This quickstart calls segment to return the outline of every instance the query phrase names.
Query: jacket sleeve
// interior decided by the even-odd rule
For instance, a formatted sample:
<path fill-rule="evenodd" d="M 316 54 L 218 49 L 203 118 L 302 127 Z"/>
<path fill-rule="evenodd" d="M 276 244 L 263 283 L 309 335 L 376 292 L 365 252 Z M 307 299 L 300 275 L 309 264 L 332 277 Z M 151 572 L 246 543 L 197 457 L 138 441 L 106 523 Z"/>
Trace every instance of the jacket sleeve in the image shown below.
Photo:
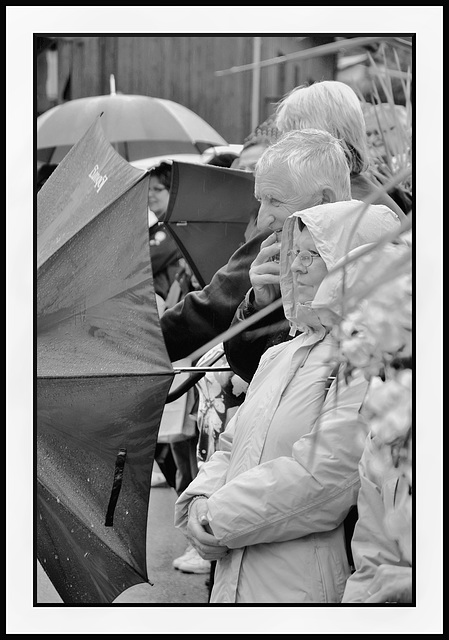
<path fill-rule="evenodd" d="M 367 389 L 367 382 L 361 374 L 346 384 L 339 377 L 337 394 L 335 382 L 331 387 L 322 411 L 311 432 L 301 438 L 294 444 L 291 457 L 280 457 L 256 466 L 236 477 L 214 493 L 208 500 L 208 507 L 211 527 L 215 536 L 230 548 L 237 548 L 254 544 L 287 541 L 318 532 L 333 530 L 343 521 L 352 505 L 356 504 L 359 485 L 358 465 L 367 431 L 366 423 L 359 410 Z"/>
<path fill-rule="evenodd" d="M 160 323 L 169 357 L 173 361 L 183 358 L 227 330 L 231 323 L 235 312 L 251 285 L 249 278 L 249 272 L 250 266 L 260 249 L 260 244 L 268 235 L 264 233 L 260 233 L 247 242 L 233 254 L 227 264 L 216 273 L 209 284 L 201 290 L 188 293 L 183 300 L 165 312 L 161 318 Z"/>
<path fill-rule="evenodd" d="M 235 417 L 236 413 L 228 424 L 225 430 L 220 434 L 219 443 L 219 448 L 206 463 L 201 466 L 197 475 L 187 488 L 178 498 L 175 504 L 175 514 L 174 523 L 176 527 L 182 530 L 186 527 L 188 519 L 188 506 L 193 497 L 200 495 L 210 496 L 225 484 L 231 452 L 234 431 Z"/>
<path fill-rule="evenodd" d="M 358 500 L 358 518 L 352 538 L 352 550 L 356 571 L 348 578 L 342 602 L 349 603 L 365 602 L 366 593 L 378 567 L 382 564 L 401 566 L 409 566 L 407 562 L 401 560 L 400 549 L 396 541 L 391 538 L 384 525 L 385 519 L 385 491 L 388 487 L 382 488 L 383 481 L 376 472 L 376 465 L 372 463 L 376 453 L 376 445 L 374 440 L 369 434 L 360 463 L 359 470 L 361 485 Z"/>

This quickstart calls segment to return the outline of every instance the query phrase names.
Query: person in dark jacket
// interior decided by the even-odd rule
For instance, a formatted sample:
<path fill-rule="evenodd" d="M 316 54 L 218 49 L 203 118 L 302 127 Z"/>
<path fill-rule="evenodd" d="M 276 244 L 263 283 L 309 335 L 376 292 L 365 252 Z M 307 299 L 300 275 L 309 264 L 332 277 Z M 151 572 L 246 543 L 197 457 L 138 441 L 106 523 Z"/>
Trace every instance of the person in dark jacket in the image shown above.
<path fill-rule="evenodd" d="M 161 319 L 161 326 L 169 356 L 173 361 L 187 356 L 197 349 L 228 329 L 237 308 L 251 285 L 248 274 L 252 262 L 259 252 L 261 242 L 268 236 L 270 232 L 260 231 L 256 227 L 257 210 L 251 213 L 251 218 L 245 233 L 246 242 L 233 254 L 227 264 L 220 269 L 206 287 L 186 296 L 181 302 L 165 312 Z M 258 159 L 268 146 L 277 139 L 279 133 L 270 117 L 245 138 L 240 156 L 231 164 L 232 168 L 253 172 Z M 278 314 L 280 321 L 284 316 L 280 309 Z M 188 335 L 188 342 L 184 339 Z"/>

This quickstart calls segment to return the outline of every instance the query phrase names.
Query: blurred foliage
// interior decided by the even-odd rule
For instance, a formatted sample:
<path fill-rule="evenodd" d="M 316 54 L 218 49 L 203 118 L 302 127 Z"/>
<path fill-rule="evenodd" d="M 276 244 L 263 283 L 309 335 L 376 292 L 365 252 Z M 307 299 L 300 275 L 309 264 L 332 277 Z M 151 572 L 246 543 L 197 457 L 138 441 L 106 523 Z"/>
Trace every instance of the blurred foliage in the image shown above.
<path fill-rule="evenodd" d="M 341 80 L 347 83 L 355 90 L 368 102 L 372 102 L 376 90 L 382 102 L 387 101 L 391 91 L 396 105 L 405 105 L 408 97 L 401 80 L 412 68 L 412 42 L 406 39 L 392 38 L 386 38 L 381 41 L 361 46 L 346 52 L 353 54 L 361 54 L 364 61 L 351 67 L 342 73 Z M 383 75 L 389 75 L 391 88 L 387 91 L 379 78 Z"/>
<path fill-rule="evenodd" d="M 371 161 L 370 173 L 384 184 L 406 169 L 410 169 L 407 178 L 398 183 L 397 187 L 411 203 L 413 187 L 412 182 L 412 139 L 413 129 L 411 52 L 382 43 L 375 55 L 368 53 L 369 84 L 362 88 L 354 87 L 362 102 L 366 123 Z"/>
<path fill-rule="evenodd" d="M 374 53 L 369 53 L 370 64 L 369 69 L 370 82 L 367 83 L 364 89 L 364 97 L 368 102 L 372 102 L 374 96 L 378 96 L 383 103 L 393 98 L 396 105 L 406 105 L 410 98 L 410 92 L 405 86 L 403 81 L 404 75 L 411 76 L 412 52 L 412 48 L 409 49 L 395 46 L 387 42 L 382 42 Z M 387 86 L 382 80 L 382 75 L 389 81 Z"/>

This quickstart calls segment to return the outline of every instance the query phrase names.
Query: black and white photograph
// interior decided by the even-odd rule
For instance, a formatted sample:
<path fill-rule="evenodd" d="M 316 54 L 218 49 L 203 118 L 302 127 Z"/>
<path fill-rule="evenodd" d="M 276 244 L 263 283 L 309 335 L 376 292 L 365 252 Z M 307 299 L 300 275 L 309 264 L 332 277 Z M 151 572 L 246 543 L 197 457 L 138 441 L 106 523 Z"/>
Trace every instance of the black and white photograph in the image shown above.
<path fill-rule="evenodd" d="M 33 633 L 442 634 L 442 7 L 8 7 L 6 32 L 7 234 L 7 478 L 7 634 Z"/>

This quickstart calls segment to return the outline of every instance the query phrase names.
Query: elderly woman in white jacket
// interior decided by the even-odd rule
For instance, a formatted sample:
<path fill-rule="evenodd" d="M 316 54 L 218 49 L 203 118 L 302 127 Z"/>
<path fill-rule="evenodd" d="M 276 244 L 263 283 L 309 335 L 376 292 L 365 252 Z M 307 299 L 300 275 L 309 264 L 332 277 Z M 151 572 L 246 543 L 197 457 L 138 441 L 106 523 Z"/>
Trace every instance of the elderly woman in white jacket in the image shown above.
<path fill-rule="evenodd" d="M 198 475 L 176 502 L 175 522 L 203 557 L 217 562 L 210 603 L 337 603 L 341 601 L 350 571 L 346 554 L 343 522 L 352 505 L 356 504 L 360 484 L 358 470 L 367 428 L 359 411 L 367 389 L 367 380 L 359 374 L 347 382 L 341 370 L 325 396 L 326 382 L 335 364 L 335 339 L 311 306 L 317 291 L 326 286 L 326 275 L 345 254 L 355 247 L 378 240 L 397 229 L 400 223 L 396 215 L 384 205 L 367 205 L 355 200 L 321 205 L 295 213 L 286 220 L 281 245 L 281 290 L 284 309 L 294 336 L 298 330 L 303 331 L 291 340 L 271 348 L 264 354 L 243 403 L 220 438 L 220 449 L 202 466 Z M 334 281 L 330 291 L 337 293 Z"/>

